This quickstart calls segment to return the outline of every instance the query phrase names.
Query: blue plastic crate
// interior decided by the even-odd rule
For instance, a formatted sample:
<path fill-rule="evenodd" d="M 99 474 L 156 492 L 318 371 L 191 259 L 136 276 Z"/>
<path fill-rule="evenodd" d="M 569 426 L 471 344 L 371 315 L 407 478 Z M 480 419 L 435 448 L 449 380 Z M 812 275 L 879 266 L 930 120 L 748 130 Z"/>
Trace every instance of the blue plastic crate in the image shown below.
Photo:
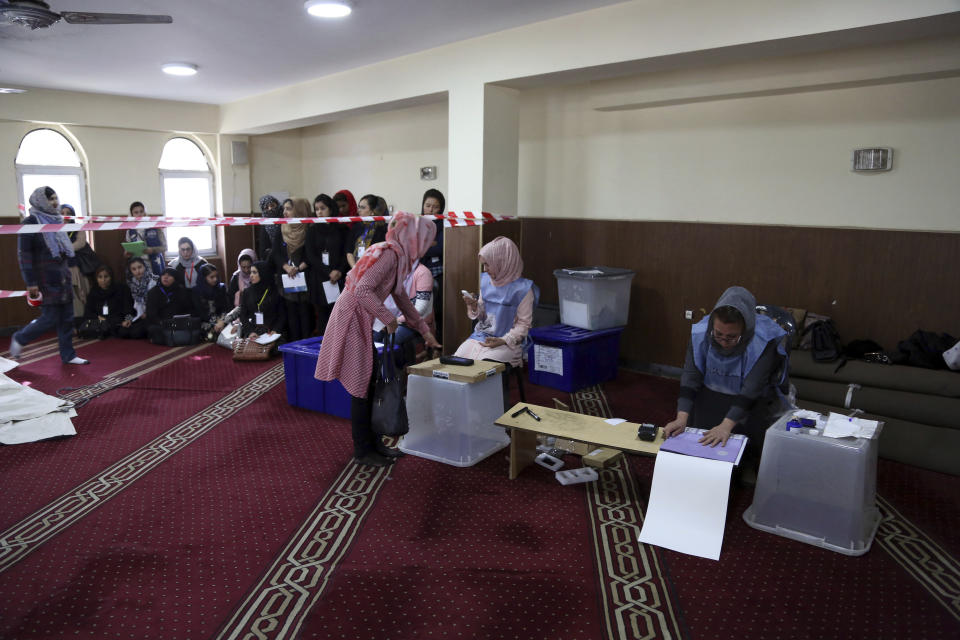
<path fill-rule="evenodd" d="M 351 397 L 338 380 L 327 382 L 314 379 L 317 360 L 322 342 L 322 336 L 297 341 L 280 346 L 279 350 L 283 353 L 285 379 L 288 403 L 295 406 L 344 418 L 350 418 L 351 404 Z"/>
<path fill-rule="evenodd" d="M 551 326 L 531 329 L 529 333 L 533 343 L 528 347 L 528 378 L 531 383 L 570 392 L 616 378 L 620 339 L 624 327 L 611 328 L 595 331 L 560 324 Z"/>

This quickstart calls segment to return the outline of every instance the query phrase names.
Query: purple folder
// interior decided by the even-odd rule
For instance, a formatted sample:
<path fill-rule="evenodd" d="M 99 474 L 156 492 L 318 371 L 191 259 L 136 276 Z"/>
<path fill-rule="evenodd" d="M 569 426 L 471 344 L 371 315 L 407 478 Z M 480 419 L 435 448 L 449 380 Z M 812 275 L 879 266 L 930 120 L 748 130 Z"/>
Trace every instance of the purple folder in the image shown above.
<path fill-rule="evenodd" d="M 703 429 L 687 428 L 682 434 L 664 440 L 659 450 L 727 462 L 737 465 L 740 461 L 747 443 L 747 437 L 739 434 L 732 434 L 724 446 L 719 445 L 712 447 L 698 442 L 707 431 Z"/>

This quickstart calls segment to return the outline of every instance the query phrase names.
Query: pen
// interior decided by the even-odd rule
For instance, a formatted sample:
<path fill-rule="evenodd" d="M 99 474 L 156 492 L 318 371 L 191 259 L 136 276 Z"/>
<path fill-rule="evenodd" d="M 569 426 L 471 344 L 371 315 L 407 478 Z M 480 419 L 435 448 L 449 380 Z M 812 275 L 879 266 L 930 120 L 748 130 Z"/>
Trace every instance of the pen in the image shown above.
<path fill-rule="evenodd" d="M 528 408 L 524 407 L 522 408 L 516 412 L 512 413 L 511 416 L 512 418 L 516 418 Z"/>
<path fill-rule="evenodd" d="M 535 420 L 540 421 L 541 421 L 540 417 L 533 412 L 529 407 L 525 407 L 525 409 Z"/>

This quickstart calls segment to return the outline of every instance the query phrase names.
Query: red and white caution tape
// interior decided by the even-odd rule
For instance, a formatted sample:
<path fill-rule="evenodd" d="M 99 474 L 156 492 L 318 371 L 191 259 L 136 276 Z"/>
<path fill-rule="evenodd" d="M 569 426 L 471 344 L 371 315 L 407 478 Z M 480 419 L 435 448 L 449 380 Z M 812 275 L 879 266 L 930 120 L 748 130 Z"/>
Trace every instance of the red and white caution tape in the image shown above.
<path fill-rule="evenodd" d="M 27 295 L 27 291 L 20 291 L 0 290 L 0 299 L 5 298 L 22 297 Z"/>
<path fill-rule="evenodd" d="M 82 218 L 73 218 L 74 222 L 67 222 L 54 224 L 0 225 L 0 234 L 22 234 L 67 231 L 93 231 L 180 227 L 224 226 L 257 226 L 283 224 L 330 224 L 381 221 L 388 221 L 391 216 L 357 216 L 313 218 L 262 218 L 240 217 L 210 218 L 189 218 L 139 217 L 131 218 L 107 216 L 94 216 Z M 445 227 L 464 226 L 480 226 L 487 222 L 513 219 L 513 217 L 486 213 L 478 214 L 467 212 L 460 214 L 451 212 L 447 214 L 439 214 L 431 217 L 442 219 Z"/>

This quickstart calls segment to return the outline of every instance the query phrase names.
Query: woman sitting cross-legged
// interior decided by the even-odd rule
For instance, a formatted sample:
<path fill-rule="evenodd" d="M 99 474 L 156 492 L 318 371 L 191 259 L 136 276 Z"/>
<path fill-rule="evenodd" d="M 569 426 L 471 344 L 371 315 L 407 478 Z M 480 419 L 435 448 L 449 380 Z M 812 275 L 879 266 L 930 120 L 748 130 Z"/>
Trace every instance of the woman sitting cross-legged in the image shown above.
<path fill-rule="evenodd" d="M 135 312 L 133 325 L 140 325 L 142 337 L 146 335 L 146 319 L 147 297 L 148 292 L 159 283 L 159 276 L 155 275 L 142 257 L 132 257 L 128 263 L 128 272 L 127 285 L 131 294 Z"/>
<path fill-rule="evenodd" d="M 151 342 L 162 345 L 168 344 L 163 329 L 163 321 L 172 319 L 176 316 L 189 316 L 195 313 L 193 302 L 190 294 L 180 282 L 180 275 L 174 268 L 168 267 L 162 272 L 158 285 L 149 290 L 147 297 L 147 306 L 146 310 L 147 332 Z"/>
<path fill-rule="evenodd" d="M 125 283 L 115 283 L 109 266 L 102 265 L 95 270 L 95 285 L 87 294 L 83 318 L 79 330 L 80 336 L 86 338 L 106 338 L 112 336 L 127 338 L 143 338 L 147 333 L 142 324 L 134 325 L 133 320 L 135 312 L 132 296 Z"/>
<path fill-rule="evenodd" d="M 241 298 L 239 317 L 241 324 L 241 337 L 254 339 L 264 334 L 283 333 L 285 326 L 285 310 L 282 299 L 275 285 L 272 271 L 269 263 L 264 261 L 254 263 L 250 272 L 250 286 L 244 289 Z"/>
<path fill-rule="evenodd" d="M 197 285 L 193 290 L 193 296 L 196 309 L 196 314 L 201 320 L 201 334 L 209 341 L 214 341 L 228 321 L 228 314 L 233 308 L 228 297 L 227 290 L 224 284 L 220 282 L 218 271 L 214 265 L 207 263 L 200 268 L 199 273 L 200 277 Z"/>

